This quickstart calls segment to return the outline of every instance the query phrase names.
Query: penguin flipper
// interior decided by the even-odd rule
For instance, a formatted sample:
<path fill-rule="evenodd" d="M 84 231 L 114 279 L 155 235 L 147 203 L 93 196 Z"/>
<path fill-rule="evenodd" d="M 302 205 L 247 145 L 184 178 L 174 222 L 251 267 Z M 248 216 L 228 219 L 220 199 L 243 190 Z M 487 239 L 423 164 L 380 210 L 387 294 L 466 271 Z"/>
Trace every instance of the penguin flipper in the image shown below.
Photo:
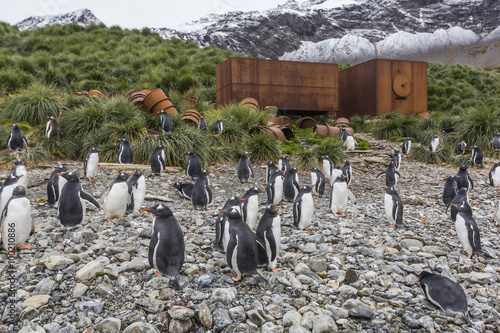
<path fill-rule="evenodd" d="M 264 242 L 262 242 L 261 237 L 257 235 L 256 241 L 257 243 L 258 253 L 258 257 L 257 264 L 260 265 L 266 265 L 268 261 L 267 253 L 266 252 L 266 248 L 264 244 Z"/>
<path fill-rule="evenodd" d="M 379 173 L 379 174 L 375 177 L 378 178 L 382 175 L 386 174 L 387 171 L 383 171 Z"/>
<path fill-rule="evenodd" d="M 400 174 L 396 169 L 394 173 L 398 175 L 400 177 L 402 176 Z"/>
<path fill-rule="evenodd" d="M 293 214 L 294 224 L 295 228 L 298 228 L 301 215 L 301 205 L 302 199 L 303 198 L 299 197 L 295 200 L 293 207 Z"/>
<path fill-rule="evenodd" d="M 266 284 L 268 284 L 268 283 L 267 279 L 266 279 L 257 272 L 256 273 L 251 275 L 258 281 L 262 282 Z"/>
<path fill-rule="evenodd" d="M 475 188 L 474 187 L 474 183 L 472 179 L 469 174 L 467 176 L 471 186 L 471 189 Z"/>
<path fill-rule="evenodd" d="M 350 189 L 347 189 L 347 192 L 348 196 L 354 203 L 355 204 L 357 205 L 357 201 L 356 198 L 353 193 Z"/>
<path fill-rule="evenodd" d="M 80 193 L 80 197 L 85 200 L 93 204 L 96 208 L 100 209 L 100 206 L 96 199 L 92 197 L 92 196 L 81 189 Z M 106 194 L 107 196 L 107 193 Z"/>
<path fill-rule="evenodd" d="M 227 251 L 226 256 L 227 263 L 230 268 L 233 268 L 232 263 L 232 259 L 234 250 L 237 244 L 236 239 L 237 238 L 233 235 L 231 235 L 228 243 L 226 251 Z"/>
<path fill-rule="evenodd" d="M 26 147 L 30 147 L 29 146 L 28 142 L 25 136 L 23 134 L 23 141 L 25 142 L 26 146 Z"/>
<path fill-rule="evenodd" d="M 469 242 L 472 246 L 473 250 L 473 253 L 479 253 L 481 252 L 481 248 L 479 230 L 477 225 L 478 224 L 467 221 L 466 223 L 466 227 L 471 230 L 468 233 L 468 238 Z"/>
<path fill-rule="evenodd" d="M 277 255 L 276 240 L 274 239 L 274 235 L 272 230 L 271 228 L 267 234 L 266 232 L 266 237 L 268 241 L 270 248 L 271 252 L 271 256 L 270 261 L 274 261 L 276 259 Z"/>
<path fill-rule="evenodd" d="M 490 170 L 489 175 L 489 180 L 490 186 L 494 186 L 493 180 L 492 177 L 492 170 Z"/>

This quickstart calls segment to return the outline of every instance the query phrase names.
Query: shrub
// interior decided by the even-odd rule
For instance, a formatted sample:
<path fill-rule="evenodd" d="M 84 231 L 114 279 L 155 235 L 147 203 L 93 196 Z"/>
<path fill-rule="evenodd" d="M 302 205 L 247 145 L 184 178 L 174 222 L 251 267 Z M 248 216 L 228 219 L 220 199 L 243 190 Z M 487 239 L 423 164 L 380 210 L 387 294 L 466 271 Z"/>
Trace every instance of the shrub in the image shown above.
<path fill-rule="evenodd" d="M 500 132 L 500 108 L 482 105 L 475 108 L 471 108 L 467 109 L 462 118 L 462 122 L 458 127 L 459 135 L 459 139 L 465 142 L 470 146 L 479 146 L 483 151 L 488 149 L 488 142 L 494 137 L 496 133 Z"/>
<path fill-rule="evenodd" d="M 218 119 L 222 119 L 226 121 L 232 120 L 240 124 L 241 128 L 248 130 L 253 126 L 262 125 L 266 125 L 268 117 L 266 113 L 259 109 L 255 109 L 251 107 L 244 105 L 234 104 L 230 104 L 230 105 L 218 108 L 218 109 L 207 110 L 204 114 L 205 119 L 209 122 L 214 122 Z"/>
<path fill-rule="evenodd" d="M 336 164 L 343 164 L 346 158 L 346 155 L 343 149 L 343 142 L 337 137 L 327 137 L 322 139 L 321 143 L 316 148 L 317 152 L 317 156 L 316 156 L 318 160 L 322 158 L 321 156 L 328 155 L 332 160 Z"/>
<path fill-rule="evenodd" d="M 385 116 L 385 119 L 389 119 L 385 125 L 376 126 L 372 129 L 372 133 L 376 138 L 381 139 L 388 139 L 393 136 L 406 137 L 416 137 L 419 122 L 419 118 L 415 116 L 410 116 L 406 117 L 397 113 L 390 113 Z"/>
<path fill-rule="evenodd" d="M 313 146 L 312 148 L 302 150 L 296 155 L 298 156 L 295 162 L 296 166 L 301 169 L 305 169 L 315 167 L 320 168 L 322 164 L 320 162 L 320 158 L 322 157 L 318 157 L 317 150 L 317 146 Z"/>
<path fill-rule="evenodd" d="M 260 161 L 260 162 L 272 160 L 277 160 L 281 153 L 278 140 L 270 135 L 263 133 L 255 133 L 248 138 L 245 143 L 246 151 L 252 152 L 251 159 L 254 161 Z"/>
<path fill-rule="evenodd" d="M 450 162 L 452 159 L 454 150 L 454 146 L 449 144 L 445 144 L 442 148 L 435 152 L 430 151 L 427 146 L 419 145 L 412 146 L 411 152 L 410 153 L 410 157 L 415 160 L 422 162 L 428 163 L 432 163 L 436 164 Z"/>

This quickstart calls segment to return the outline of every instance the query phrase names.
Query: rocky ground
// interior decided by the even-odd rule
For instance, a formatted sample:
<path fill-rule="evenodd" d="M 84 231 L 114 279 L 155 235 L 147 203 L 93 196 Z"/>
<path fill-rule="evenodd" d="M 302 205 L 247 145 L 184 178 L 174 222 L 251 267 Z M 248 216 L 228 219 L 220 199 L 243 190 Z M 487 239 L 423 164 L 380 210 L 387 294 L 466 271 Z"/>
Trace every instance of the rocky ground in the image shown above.
<path fill-rule="evenodd" d="M 179 277 L 181 291 L 170 289 L 168 278 L 156 277 L 148 264 L 147 255 L 152 217 L 149 213 L 128 214 L 123 220 L 108 223 L 101 209 L 90 211 L 80 229 L 64 234 L 54 209 L 35 201 L 46 197 L 46 182 L 52 169 L 29 169 L 34 186 L 28 189 L 37 230 L 28 242 L 34 250 L 23 250 L 15 260 L 14 290 L 7 281 L 8 261 L 4 249 L 0 253 L 0 302 L 2 309 L 9 300 L 15 303 L 15 321 L 9 325 L 7 308 L 3 311 L 0 332 L 174 332 L 460 332 L 499 332 L 500 245 L 499 228 L 490 221 L 497 201 L 498 193 L 487 185 L 489 166 L 471 171 L 476 187 L 470 191 L 470 202 L 481 233 L 483 248 L 497 258 L 492 260 L 481 257 L 463 258 L 454 226 L 440 198 L 445 179 L 458 171 L 457 167 L 428 165 L 403 159 L 398 190 L 404 205 L 404 228 L 389 228 L 384 213 L 384 178 L 374 179 L 387 166 L 391 150 L 390 143 L 376 141 L 365 135 L 372 144 L 373 152 L 348 154 L 353 167 L 352 191 L 357 196 L 357 205 L 349 204 L 347 217 L 335 218 L 329 210 L 327 197 L 315 199 L 315 216 L 311 231 L 305 232 L 283 227 L 280 266 L 282 270 L 276 273 L 260 270 L 270 283 L 265 285 L 250 277 L 234 282 L 224 254 L 212 248 L 215 235 L 214 222 L 219 209 L 230 195 L 243 195 L 250 186 L 265 187 L 264 167 L 256 165 L 254 178 L 247 184 L 237 182 L 235 165 L 214 165 L 210 179 L 214 196 L 210 211 L 194 211 L 189 201 L 180 197 L 170 184 L 177 180 L 188 181 L 183 172 L 147 179 L 148 194 L 168 196 L 170 206 L 182 227 L 186 242 L 186 260 Z M 461 284 L 467 293 L 474 329 L 467 325 L 459 316 L 443 313 L 426 300 L 414 272 L 424 270 L 437 270 Z M 84 189 L 98 199 L 117 175 L 117 171 L 102 171 L 97 181 L 81 180 Z M 292 203 L 283 203 L 281 209 L 282 223 L 292 223 Z M 310 183 L 310 174 L 301 170 L 300 183 Z M 80 174 L 83 163 L 70 163 Z M 266 199 L 263 194 L 260 199 L 263 205 Z"/>

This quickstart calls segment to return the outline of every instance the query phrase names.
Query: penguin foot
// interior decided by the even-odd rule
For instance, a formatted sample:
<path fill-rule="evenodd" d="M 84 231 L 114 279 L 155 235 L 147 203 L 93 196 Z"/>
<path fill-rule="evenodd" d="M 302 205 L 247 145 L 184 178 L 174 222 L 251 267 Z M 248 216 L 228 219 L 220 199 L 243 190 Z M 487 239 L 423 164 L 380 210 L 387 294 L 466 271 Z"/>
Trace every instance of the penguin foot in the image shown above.
<path fill-rule="evenodd" d="M 19 255 L 16 253 L 15 253 L 9 252 L 8 255 L 9 258 L 15 258 Z"/>
<path fill-rule="evenodd" d="M 274 272 L 278 272 L 282 270 L 282 268 L 275 268 L 277 267 L 273 268 L 272 272 L 273 271 Z"/>
<path fill-rule="evenodd" d="M 334 213 L 334 217 L 339 217 L 340 215 L 336 213 Z"/>
<path fill-rule="evenodd" d="M 390 224 L 388 225 L 390 228 L 394 228 L 395 226 L 395 224 Z"/>
<path fill-rule="evenodd" d="M 32 249 L 32 246 L 27 245 L 23 244 L 19 244 L 21 245 L 18 245 L 18 248 L 22 250 L 23 249 Z"/>
<path fill-rule="evenodd" d="M 43 203 L 48 201 L 48 199 L 39 199 L 35 202 L 39 203 Z"/>
<path fill-rule="evenodd" d="M 213 208 L 206 207 L 205 210 L 207 211 L 211 211 L 212 209 Z"/>
<path fill-rule="evenodd" d="M 237 277 L 232 277 L 231 279 L 236 282 L 237 281 L 239 281 L 243 278 L 240 276 L 235 276 Z"/>
<path fill-rule="evenodd" d="M 159 271 L 155 269 L 154 272 L 155 275 L 159 277 L 163 276 L 162 275 Z"/>

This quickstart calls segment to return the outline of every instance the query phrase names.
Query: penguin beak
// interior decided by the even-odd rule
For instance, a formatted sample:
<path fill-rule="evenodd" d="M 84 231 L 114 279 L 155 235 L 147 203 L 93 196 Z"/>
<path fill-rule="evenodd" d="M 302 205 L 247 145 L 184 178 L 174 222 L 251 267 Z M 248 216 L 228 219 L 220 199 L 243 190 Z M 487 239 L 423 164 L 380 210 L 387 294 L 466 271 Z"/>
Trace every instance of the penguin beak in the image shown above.
<path fill-rule="evenodd" d="M 71 170 L 71 167 L 67 167 L 68 170 Z"/>
<path fill-rule="evenodd" d="M 250 154 L 252 154 L 252 152 L 247 152 Z"/>
<path fill-rule="evenodd" d="M 274 209 L 274 211 L 278 212 L 278 209 Z"/>
<path fill-rule="evenodd" d="M 346 179 L 349 177 L 345 176 L 343 177 Z"/>
<path fill-rule="evenodd" d="M 186 155 L 188 153 L 184 152 L 183 155 Z"/>
<path fill-rule="evenodd" d="M 385 186 L 381 187 L 384 189 L 387 189 L 387 187 Z"/>
<path fill-rule="evenodd" d="M 222 209 L 218 210 L 223 213 L 227 213 L 228 212 Z"/>
<path fill-rule="evenodd" d="M 457 178 L 460 178 L 462 176 L 457 176 Z"/>
<path fill-rule="evenodd" d="M 240 201 L 245 201 L 247 199 L 241 198 Z"/>
<path fill-rule="evenodd" d="M 134 174 L 135 173 L 130 173 L 129 176 L 133 176 Z"/>
<path fill-rule="evenodd" d="M 21 176 L 17 176 L 20 178 L 21 178 L 25 175 L 19 175 Z"/>
<path fill-rule="evenodd" d="M 151 209 L 149 208 L 142 208 L 142 210 L 147 211 L 151 211 Z"/>
<path fill-rule="evenodd" d="M 260 191 L 263 193 L 264 193 L 267 191 L 265 190 Z"/>
<path fill-rule="evenodd" d="M 169 186 L 174 187 L 174 185 L 172 184 Z"/>
<path fill-rule="evenodd" d="M 449 204 L 455 207 L 457 207 L 457 205 L 452 203 Z"/>
<path fill-rule="evenodd" d="M 119 138 L 116 140 L 121 141 L 121 139 Z"/>
<path fill-rule="evenodd" d="M 314 188 L 315 186 L 316 185 L 311 185 L 311 188 Z"/>
<path fill-rule="evenodd" d="M 62 173 L 57 173 L 58 176 L 62 176 Z"/>
<path fill-rule="evenodd" d="M 97 149 L 97 151 L 101 151 L 101 149 Z"/>
<path fill-rule="evenodd" d="M 6 163 L 6 161 L 0 161 L 0 164 Z"/>

